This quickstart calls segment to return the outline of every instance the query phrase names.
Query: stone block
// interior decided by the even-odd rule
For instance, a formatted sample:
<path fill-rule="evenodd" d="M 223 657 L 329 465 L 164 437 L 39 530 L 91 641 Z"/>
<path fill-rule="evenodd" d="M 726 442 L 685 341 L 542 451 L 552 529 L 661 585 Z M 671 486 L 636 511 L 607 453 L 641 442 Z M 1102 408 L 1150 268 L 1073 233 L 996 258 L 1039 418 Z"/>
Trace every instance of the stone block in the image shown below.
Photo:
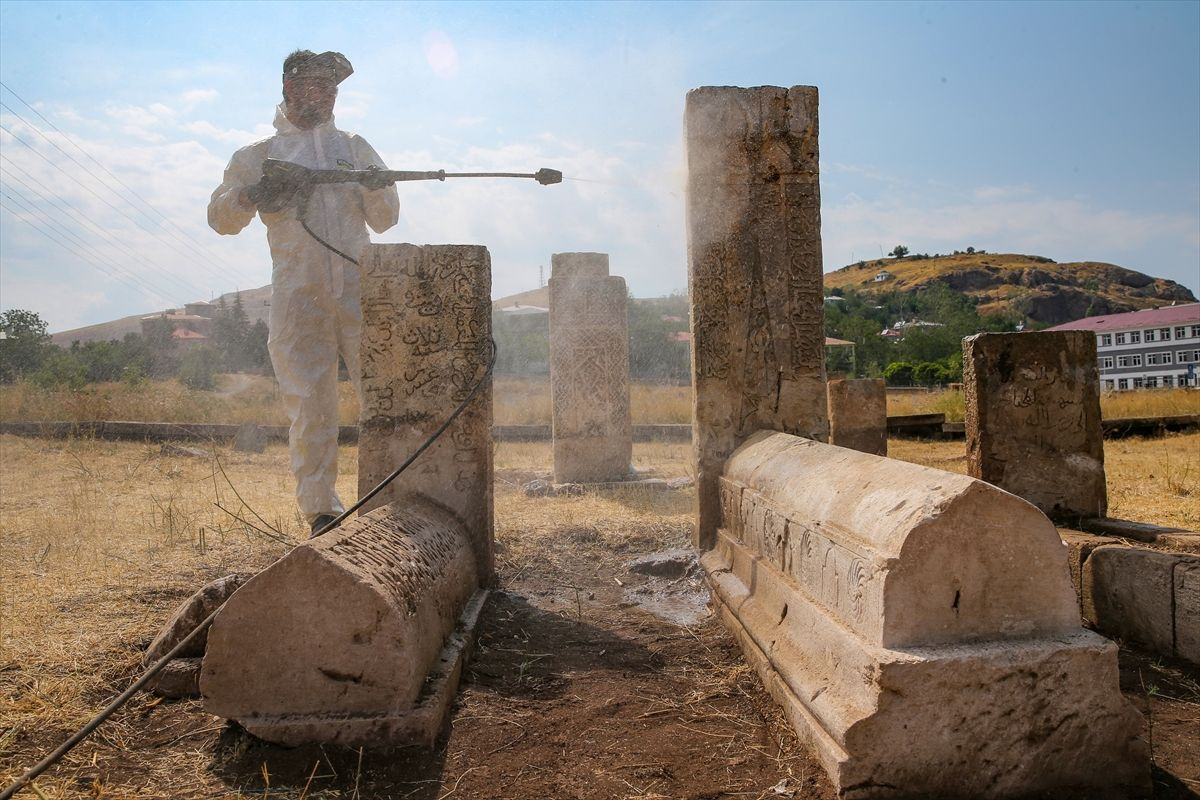
<path fill-rule="evenodd" d="M 362 508 L 368 511 L 413 491 L 448 508 L 461 519 L 478 562 L 481 580 L 490 582 L 493 571 L 492 441 L 491 437 L 492 381 L 484 378 L 491 355 L 490 257 L 485 247 L 464 245 L 372 244 L 364 250 L 362 273 L 363 328 L 360 347 L 364 401 L 359 446 L 359 496 L 370 491 L 411 455 L 448 419 L 480 380 L 484 384 L 465 410 L 409 469 Z"/>
<path fill-rule="evenodd" d="M 187 636 L 205 619 L 223 603 L 241 586 L 245 579 L 236 573 L 214 580 L 200 589 L 178 607 L 148 647 L 142 659 L 143 666 L 148 666 L 158 661 Z M 208 632 L 203 631 L 175 656 L 181 658 L 204 656 Z"/>
<path fill-rule="evenodd" d="M 1059 529 L 1059 534 L 1062 541 L 1067 550 L 1068 563 L 1073 587 L 1082 611 L 1082 576 L 1083 566 L 1087 559 L 1096 548 L 1105 545 L 1117 545 L 1121 544 L 1119 539 L 1094 535 L 1067 529 Z"/>
<path fill-rule="evenodd" d="M 1174 611 L 1175 655 L 1200 666 L 1200 559 L 1190 558 L 1177 562 L 1174 572 Z"/>
<path fill-rule="evenodd" d="M 199 682 L 202 666 L 202 658 L 198 657 L 172 658 L 147 686 L 147 690 L 159 696 L 172 699 L 188 699 L 200 697 Z"/>
<path fill-rule="evenodd" d="M 1027 333 L 980 333 L 963 339 L 968 474 L 1023 497 L 1055 519 L 1066 520 L 1105 516 L 1107 505 L 1095 335 L 1086 331 L 1048 331 Z"/>
<path fill-rule="evenodd" d="M 1010 797 L 1088 791 L 1095 797 L 1128 797 L 1149 790 L 1148 748 L 1140 738 L 1141 717 L 1119 692 L 1115 644 L 1081 628 L 1062 541 L 1052 523 L 1030 503 L 978 480 L 773 432 L 751 436 L 729 459 L 717 493 L 722 514 L 716 547 L 701 556 L 715 606 L 797 731 L 811 742 L 842 797 Z"/>
<path fill-rule="evenodd" d="M 277 743 L 331 742 L 347 745 L 431 744 L 441 727 L 444 712 L 452 697 L 485 592 L 480 591 L 476 559 L 461 519 L 447 507 L 414 493 L 348 522 L 334 531 L 299 545 L 270 567 L 246 582 L 227 602 L 212 624 L 200 682 L 205 708 L 212 714 L 236 720 L 255 736 Z"/>
<path fill-rule="evenodd" d="M 827 385 L 829 424 L 829 442 L 834 445 L 882 456 L 887 455 L 887 436 L 886 387 L 883 379 L 859 379 L 855 380 L 833 379 Z"/>
<path fill-rule="evenodd" d="M 268 435 L 265 429 L 253 423 L 245 423 L 237 427 L 233 443 L 234 449 L 239 452 L 262 453 L 265 449 Z"/>
<path fill-rule="evenodd" d="M 549 283 L 550 379 L 551 387 L 554 477 L 555 483 L 600 483 L 625 480 L 630 476 L 632 453 L 632 424 L 630 411 L 627 294 L 624 278 L 609 275 L 608 255 L 601 253 L 553 253 Z"/>
<path fill-rule="evenodd" d="M 1123 546 L 1105 546 L 1095 549 L 1085 563 L 1083 571 L 1083 615 L 1100 633 L 1134 643 L 1157 653 L 1169 655 L 1174 651 L 1174 621 L 1173 603 L 1175 566 L 1181 557 L 1174 554 Z"/>
<path fill-rule="evenodd" d="M 817 88 L 812 86 L 702 87 L 688 92 L 685 113 L 688 255 L 693 349 L 692 353 L 697 494 L 697 545 L 703 550 L 713 546 L 720 520 L 716 487 L 726 457 L 757 429 L 774 429 L 825 441 L 828 434 L 825 384 Z"/>

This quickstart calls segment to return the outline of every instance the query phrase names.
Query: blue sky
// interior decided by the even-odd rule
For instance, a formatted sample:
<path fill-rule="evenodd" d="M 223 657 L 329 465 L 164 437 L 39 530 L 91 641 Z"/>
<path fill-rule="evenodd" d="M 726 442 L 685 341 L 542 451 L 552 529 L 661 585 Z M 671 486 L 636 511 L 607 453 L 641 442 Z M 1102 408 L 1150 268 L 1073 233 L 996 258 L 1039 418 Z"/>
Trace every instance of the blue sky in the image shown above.
<path fill-rule="evenodd" d="M 492 253 L 495 297 L 536 287 L 553 251 L 602 250 L 637 297 L 686 289 L 682 112 L 686 91 L 701 85 L 816 85 L 820 89 L 823 240 L 827 271 L 905 245 L 917 253 L 975 248 L 1045 255 L 1060 261 L 1102 260 L 1178 281 L 1200 294 L 1200 2 L 1139 3 L 382 3 L 29 3 L 0 1 L 0 168 L 0 308 L 31 308 L 57 331 L 269 283 L 270 265 L 263 227 L 256 222 L 237 237 L 219 237 L 205 226 L 205 206 L 232 151 L 270 133 L 282 57 L 295 47 L 345 52 L 357 70 L 340 88 L 337 125 L 365 135 L 392 168 L 521 171 L 553 166 L 572 180 L 545 189 L 530 181 L 467 181 L 401 185 L 402 221 L 375 241 L 485 244 Z"/>

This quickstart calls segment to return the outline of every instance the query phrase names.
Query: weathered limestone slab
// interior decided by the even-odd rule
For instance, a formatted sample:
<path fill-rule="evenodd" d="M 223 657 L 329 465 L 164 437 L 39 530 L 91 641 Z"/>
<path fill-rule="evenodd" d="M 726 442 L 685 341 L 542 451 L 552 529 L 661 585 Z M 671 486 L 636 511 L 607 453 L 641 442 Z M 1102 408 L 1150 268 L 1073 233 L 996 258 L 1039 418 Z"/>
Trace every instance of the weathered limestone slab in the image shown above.
<path fill-rule="evenodd" d="M 627 294 L 624 278 L 610 276 L 607 253 L 553 253 L 549 289 L 550 371 L 551 387 L 554 477 L 555 483 L 597 483 L 623 480 L 631 476 L 632 428 L 630 412 Z"/>
<path fill-rule="evenodd" d="M 984 333 L 963 340 L 968 474 L 1023 497 L 1054 518 L 1104 517 L 1107 506 L 1095 336 L 1083 330 L 1027 333 Z"/>
<path fill-rule="evenodd" d="M 1175 655 L 1196 664 L 1200 664 L 1200 559 L 1190 559 L 1177 562 L 1174 573 L 1174 611 Z"/>
<path fill-rule="evenodd" d="M 833 379 L 827 385 L 829 424 L 829 440 L 831 444 L 881 456 L 887 456 L 887 437 L 886 386 L 882 379 Z"/>
<path fill-rule="evenodd" d="M 205 619 L 223 603 L 241 586 L 245 579 L 237 574 L 232 574 L 210 582 L 196 592 L 178 607 L 148 647 L 142 659 L 143 666 L 150 666 L 161 659 L 194 630 Z M 203 630 L 182 650 L 176 655 L 176 659 L 203 656 L 206 648 L 208 632 Z"/>
<path fill-rule="evenodd" d="M 726 457 L 756 429 L 774 429 L 822 440 L 827 438 L 818 157 L 818 97 L 816 87 L 764 87 L 701 87 L 687 94 L 685 117 L 688 176 L 687 219 L 693 350 L 692 356 L 698 520 L 696 542 L 702 550 L 713 546 L 719 521 L 716 484 Z"/>
<path fill-rule="evenodd" d="M 1162 655 L 1175 656 L 1200 664 L 1200 556 L 1123 546 L 1097 547 L 1084 564 L 1083 573 L 1082 601 L 1084 617 L 1099 631 Z"/>
<path fill-rule="evenodd" d="M 1200 533 L 1179 528 L 1106 517 L 1081 520 L 1081 528 L 1090 533 L 1112 536 L 1154 544 L 1179 552 L 1200 552 Z"/>
<path fill-rule="evenodd" d="M 1082 612 L 1083 602 L 1083 566 L 1094 550 L 1105 545 L 1120 545 L 1121 541 L 1115 538 L 1095 535 L 1067 529 L 1059 529 L 1059 535 L 1067 550 L 1068 567 L 1070 571 L 1072 583 Z"/>
<path fill-rule="evenodd" d="M 200 697 L 199 685 L 202 663 L 202 657 L 172 658 L 145 688 L 158 696 L 174 699 L 186 699 Z"/>
<path fill-rule="evenodd" d="M 484 374 L 491 357 L 490 256 L 483 246 L 451 245 L 371 244 L 365 249 L 362 264 L 363 331 L 360 350 L 363 375 L 364 406 L 359 445 L 359 495 L 363 495 L 384 479 L 444 423 Z M 369 510 L 392 501 L 405 492 L 416 492 L 447 507 L 460 519 L 471 540 L 482 581 L 489 582 L 493 571 L 492 454 L 491 428 L 492 385 L 490 376 L 469 406 L 416 463 L 363 508 Z"/>
<path fill-rule="evenodd" d="M 205 708 L 211 713 L 236 720 L 254 735 L 278 743 L 331 742 L 349 745 L 412 743 L 413 739 L 430 745 L 439 731 L 470 644 L 469 637 L 483 601 L 476 558 L 461 519 L 453 511 L 421 495 L 411 494 L 301 545 L 244 584 L 230 599 L 212 624 L 200 682 Z"/>
<path fill-rule="evenodd" d="M 981 481 L 765 430 L 751 437 L 730 458 L 718 488 L 721 523 L 715 548 L 701 556 L 717 608 L 798 732 L 808 737 L 843 797 L 1013 797 L 1082 789 L 1094 797 L 1128 797 L 1149 789 L 1148 748 L 1139 737 L 1141 718 L 1119 692 L 1115 644 L 1081 628 L 1064 549 L 1053 524 L 1031 504 Z"/>

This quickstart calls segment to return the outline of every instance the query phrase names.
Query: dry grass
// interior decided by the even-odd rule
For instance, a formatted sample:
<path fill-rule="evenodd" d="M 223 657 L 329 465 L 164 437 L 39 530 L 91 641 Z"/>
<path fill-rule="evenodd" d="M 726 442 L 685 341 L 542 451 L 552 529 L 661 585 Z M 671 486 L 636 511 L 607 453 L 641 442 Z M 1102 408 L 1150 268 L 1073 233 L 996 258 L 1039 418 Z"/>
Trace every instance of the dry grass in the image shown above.
<path fill-rule="evenodd" d="M 135 676 L 142 649 L 176 604 L 204 581 L 222 574 L 257 571 L 287 548 L 217 508 L 216 502 L 254 521 L 231 487 L 272 527 L 296 541 L 305 531 L 294 509 L 285 449 L 276 445 L 255 456 L 215 448 L 209 459 L 162 455 L 159 448 L 141 444 L 84 440 L 51 441 L 0 435 L 0 785 L 4 785 L 79 726 Z M 694 490 L 654 493 L 636 489 L 530 500 L 516 489 L 523 478 L 551 471 L 550 443 L 500 443 L 496 449 L 496 530 L 501 564 L 509 576 L 523 570 L 553 577 L 564 554 L 563 539 L 601 542 L 614 560 L 631 550 L 685 545 L 691 525 Z M 246 797 L 214 773 L 212 760 L 220 723 L 192 703 L 165 705 L 152 713 L 180 726 L 162 733 L 163 746 L 147 744 L 140 724 L 156 701 L 141 694 L 38 783 L 46 797 L 165 798 Z M 1191 528 L 1200 527 L 1200 433 L 1152 439 L 1128 439 L 1106 442 L 1112 515 Z M 890 441 L 893 456 L 953 471 L 963 471 L 962 442 Z M 692 474 L 689 444 L 636 444 L 634 463 L 666 477 Z M 357 449 L 342 448 L 339 488 L 345 498 L 355 494 Z M 120 784 L 90 784 L 118 764 L 129 765 Z M 300 790 L 271 790 L 270 797 L 298 799 Z"/>
<path fill-rule="evenodd" d="M 1200 390 L 1192 389 L 1171 389 L 1167 390 L 1155 390 L 1116 392 L 1105 392 L 1101 394 L 1101 405 L 1102 417 L 1106 419 L 1152 417 L 1200 414 Z"/>
<path fill-rule="evenodd" d="M 940 413 L 944 414 L 947 421 L 963 421 L 965 412 L 964 394 L 961 389 L 947 390 L 888 392 L 886 398 L 887 413 L 889 416 Z"/>
<path fill-rule="evenodd" d="M 0 387 L 0 419 L 28 421 L 82 421 L 127 420 L 153 422 L 235 423 L 252 422 L 264 425 L 287 425 L 287 420 L 273 379 L 253 375 L 233 374 L 218 376 L 218 390 L 210 392 L 189 389 L 174 379 L 149 381 L 134 385 L 118 382 L 91 384 L 80 390 L 42 390 L 25 380 Z M 355 424 L 357 420 L 356 400 L 350 383 L 342 381 L 339 385 L 339 417 L 342 424 Z"/>
<path fill-rule="evenodd" d="M 1108 498 L 1108 513 L 1111 517 L 1178 527 L 1190 530 L 1200 530 L 1200 432 L 1149 438 L 1139 437 L 1106 440 L 1104 448 Z M 888 441 L 890 457 L 961 474 L 967 472 L 963 441 L 938 441 L 932 442 L 893 438 Z"/>
<path fill-rule="evenodd" d="M 494 422 L 501 425 L 534 424 L 548 425 L 552 421 L 549 378 L 535 379 L 499 378 L 494 383 Z M 691 386 L 660 385 L 635 383 L 630 386 L 631 417 L 635 424 L 669 423 L 691 423 Z"/>
<path fill-rule="evenodd" d="M 1157 417 L 1200 414 L 1200 391 L 1193 389 L 1172 389 L 1102 393 L 1100 398 L 1102 419 Z M 945 413 L 947 421 L 963 421 L 965 406 L 962 390 L 945 390 L 889 392 L 887 396 L 887 414 L 894 415 Z"/>
<path fill-rule="evenodd" d="M 236 374 L 219 376 L 216 392 L 189 390 L 176 380 L 148 381 L 136 386 L 118 382 L 89 385 L 81 390 L 42 390 L 26 381 L 0 386 L 0 420 L 60 421 L 130 420 L 152 422 L 237 423 L 252 422 L 264 425 L 287 425 L 274 380 L 259 376 Z M 497 424 L 551 424 L 549 379 L 498 378 L 494 384 L 494 417 Z M 631 411 L 634 423 L 689 423 L 691 419 L 691 391 L 689 386 L 631 385 Z M 353 389 L 347 381 L 339 383 L 339 420 L 342 425 L 357 424 L 358 414 Z"/>

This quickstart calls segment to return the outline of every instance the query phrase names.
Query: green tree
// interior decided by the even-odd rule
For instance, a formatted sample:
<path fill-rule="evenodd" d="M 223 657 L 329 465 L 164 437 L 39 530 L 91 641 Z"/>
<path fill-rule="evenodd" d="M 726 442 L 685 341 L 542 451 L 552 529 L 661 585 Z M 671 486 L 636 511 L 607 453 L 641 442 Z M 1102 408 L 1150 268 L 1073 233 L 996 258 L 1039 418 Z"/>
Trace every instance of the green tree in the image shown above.
<path fill-rule="evenodd" d="M 11 383 L 18 377 L 31 373 L 37 369 L 48 355 L 52 348 L 47 330 L 47 323 L 35 312 L 19 309 L 11 309 L 0 313 L 0 383 Z"/>
<path fill-rule="evenodd" d="M 232 306 L 227 306 L 222 296 L 212 324 L 211 342 L 221 357 L 223 367 L 228 371 L 243 371 L 255 367 L 255 344 L 251 339 L 253 330 L 238 292 L 235 296 Z"/>
<path fill-rule="evenodd" d="M 898 259 L 902 258 L 910 253 L 908 247 L 902 245 L 898 245 L 888 254 Z"/>
<path fill-rule="evenodd" d="M 174 323 L 163 317 L 143 323 L 143 338 L 148 358 L 147 374 L 156 377 L 167 377 L 177 373 L 179 362 L 176 341 L 174 337 Z"/>
<path fill-rule="evenodd" d="M 85 367 L 76 354 L 58 347 L 50 346 L 47 351 L 39 367 L 31 373 L 30 378 L 37 387 L 44 389 L 66 388 L 76 390 L 83 388 L 87 383 L 87 376 Z"/>
<path fill-rule="evenodd" d="M 215 388 L 215 376 L 220 367 L 221 361 L 221 354 L 214 348 L 207 345 L 187 349 L 180 359 L 179 378 L 184 385 L 192 389 L 210 391 Z"/>

